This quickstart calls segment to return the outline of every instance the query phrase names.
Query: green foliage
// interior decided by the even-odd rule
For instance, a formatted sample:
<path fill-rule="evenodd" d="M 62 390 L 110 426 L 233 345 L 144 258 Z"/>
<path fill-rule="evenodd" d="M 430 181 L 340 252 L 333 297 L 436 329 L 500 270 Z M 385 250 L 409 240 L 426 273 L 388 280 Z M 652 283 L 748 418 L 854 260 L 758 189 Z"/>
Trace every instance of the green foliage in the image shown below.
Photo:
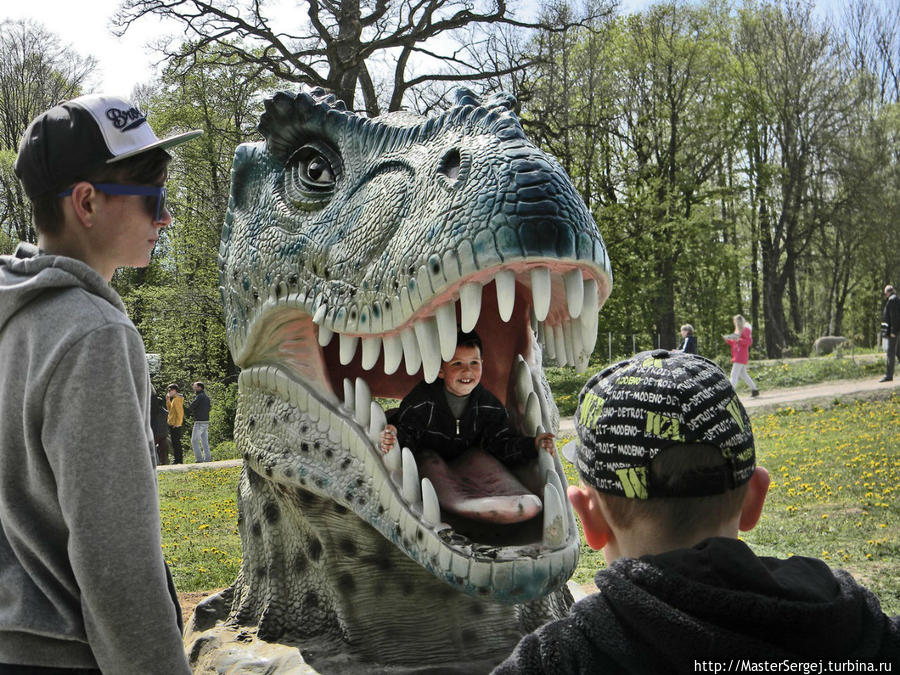
<path fill-rule="evenodd" d="M 896 89 L 876 89 L 877 74 L 842 60 L 838 36 L 814 20 L 810 6 L 802 3 L 729 5 L 709 0 L 700 3 L 656 2 L 640 13 L 608 19 L 586 29 L 536 37 L 530 48 L 546 57 L 525 79 L 522 119 L 531 136 L 566 168 L 597 220 L 611 259 L 616 285 L 600 316 L 601 332 L 660 334 L 669 347 L 680 323 L 693 323 L 707 356 L 727 355 L 727 347 L 717 336 L 730 327 L 730 315 L 741 312 L 757 326 L 755 350 L 760 354 L 805 355 L 814 338 L 828 334 L 846 335 L 860 345 L 874 343 L 883 284 L 900 273 L 889 236 L 900 212 L 899 163 L 892 150 L 900 137 Z M 878 32 L 879 8 L 850 40 L 890 41 L 896 38 Z M 572 7 L 564 3 L 546 9 L 563 17 Z M 878 55 L 870 55 L 869 69 L 878 68 Z"/>
<path fill-rule="evenodd" d="M 236 412 L 238 387 L 236 382 L 224 383 L 213 382 L 206 385 L 206 390 L 212 402 L 210 415 L 209 436 L 210 446 L 218 449 L 220 445 L 233 440 L 234 421 Z"/>
<path fill-rule="evenodd" d="M 202 51 L 193 57 L 191 67 L 183 71 L 171 65 L 164 70 L 160 84 L 144 93 L 142 103 L 158 136 L 199 127 L 206 132 L 200 138 L 176 148 L 169 170 L 168 191 L 174 222 L 163 233 L 148 269 L 118 271 L 113 280 L 143 338 L 148 352 L 161 354 L 161 370 L 154 379 L 158 389 L 173 381 L 184 390 L 192 381 L 203 380 L 214 403 L 210 428 L 211 444 L 232 439 L 237 370 L 228 353 L 218 278 L 217 257 L 221 227 L 228 202 L 231 164 L 236 145 L 255 138 L 255 125 L 262 110 L 261 94 L 275 87 L 275 80 L 234 59 L 222 59 Z"/>
<path fill-rule="evenodd" d="M 218 461 L 240 459 L 240 454 L 234 441 L 229 440 L 221 442 L 212 449 L 211 454 L 213 461 Z"/>
<path fill-rule="evenodd" d="M 579 373 L 571 368 L 545 368 L 544 370 L 549 384 L 561 416 L 573 416 L 578 403 L 578 396 L 581 389 L 593 370 L 588 373 Z"/>

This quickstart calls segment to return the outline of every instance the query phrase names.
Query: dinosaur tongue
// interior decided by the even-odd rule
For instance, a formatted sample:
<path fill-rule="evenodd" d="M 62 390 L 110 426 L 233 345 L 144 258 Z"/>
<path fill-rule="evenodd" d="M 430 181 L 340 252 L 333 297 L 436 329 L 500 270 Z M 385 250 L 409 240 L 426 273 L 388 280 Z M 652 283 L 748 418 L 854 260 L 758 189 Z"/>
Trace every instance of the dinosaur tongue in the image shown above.
<path fill-rule="evenodd" d="M 434 453 L 424 453 L 417 459 L 421 476 L 429 478 L 434 487 L 442 510 L 475 520 L 504 524 L 523 522 L 539 514 L 542 509 L 540 498 L 529 490 L 494 457 L 480 450 L 472 450 L 449 464 Z"/>

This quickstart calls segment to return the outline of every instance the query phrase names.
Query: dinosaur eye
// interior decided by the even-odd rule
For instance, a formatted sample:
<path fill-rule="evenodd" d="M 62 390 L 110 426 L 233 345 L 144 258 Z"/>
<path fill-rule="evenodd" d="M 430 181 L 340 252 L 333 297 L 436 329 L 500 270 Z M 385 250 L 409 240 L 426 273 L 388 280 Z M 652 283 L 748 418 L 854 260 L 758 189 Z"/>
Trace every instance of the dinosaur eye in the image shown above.
<path fill-rule="evenodd" d="M 285 194 L 289 200 L 295 204 L 314 208 L 329 200 L 333 194 L 340 172 L 341 165 L 339 155 L 331 148 L 323 143 L 313 142 L 304 145 L 294 152 L 286 164 L 285 171 Z"/>

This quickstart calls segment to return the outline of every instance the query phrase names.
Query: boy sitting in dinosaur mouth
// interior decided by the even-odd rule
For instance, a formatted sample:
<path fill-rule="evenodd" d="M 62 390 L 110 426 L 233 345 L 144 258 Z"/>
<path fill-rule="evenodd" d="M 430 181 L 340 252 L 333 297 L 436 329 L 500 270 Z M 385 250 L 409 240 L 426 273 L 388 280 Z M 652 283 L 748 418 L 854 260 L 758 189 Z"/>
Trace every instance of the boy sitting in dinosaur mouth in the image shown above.
<path fill-rule="evenodd" d="M 381 436 L 381 450 L 387 454 L 396 443 L 413 451 L 422 477 L 428 477 L 434 486 L 442 509 L 471 519 L 510 523 L 528 520 L 541 512 L 541 500 L 505 469 L 533 460 L 542 449 L 552 455 L 554 451 L 554 434 L 541 433 L 533 437 L 518 435 L 512 430 L 507 410 L 497 398 L 480 384 L 482 373 L 482 341 L 475 331 L 459 333 L 453 358 L 443 361 L 433 384 L 422 380 L 406 395 Z"/>

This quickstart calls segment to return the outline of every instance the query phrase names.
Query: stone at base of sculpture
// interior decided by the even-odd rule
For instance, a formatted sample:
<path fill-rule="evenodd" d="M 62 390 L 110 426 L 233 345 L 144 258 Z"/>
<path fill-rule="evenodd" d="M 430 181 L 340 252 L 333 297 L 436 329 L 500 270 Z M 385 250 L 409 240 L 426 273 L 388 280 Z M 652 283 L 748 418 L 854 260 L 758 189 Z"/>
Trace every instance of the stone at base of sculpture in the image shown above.
<path fill-rule="evenodd" d="M 833 352 L 842 345 L 848 342 L 848 338 L 841 336 L 823 336 L 815 340 L 813 346 L 814 353 L 818 356 L 831 354 Z"/>
<path fill-rule="evenodd" d="M 524 633 L 566 613 L 573 599 L 564 584 L 578 563 L 579 533 L 565 494 L 566 478 L 559 460 L 547 453 L 509 470 L 533 495 L 534 517 L 513 523 L 471 518 L 440 506 L 440 471 L 420 471 L 415 454 L 396 447 L 384 456 L 377 445 L 386 414 L 376 398 L 401 399 L 419 380 L 435 381 L 441 362 L 455 353 L 457 330 L 477 330 L 484 343 L 483 385 L 506 405 L 516 430 L 526 436 L 557 429 L 559 417 L 541 365 L 545 351 L 559 363 L 585 367 L 596 340 L 598 311 L 610 292 L 611 274 L 604 246 L 593 219 L 560 165 L 527 141 L 507 95 L 482 103 L 462 89 L 453 108 L 431 119 L 400 112 L 372 120 L 352 113 L 322 91 L 269 98 L 260 126 L 266 143 L 242 145 L 236 152 L 229 205 L 220 248 L 220 275 L 229 349 L 241 369 L 234 439 L 244 459 L 238 497 L 242 560 L 240 576 L 229 590 L 199 605 L 187 639 L 194 668 L 227 672 L 229 663 L 247 662 L 234 672 L 251 672 L 257 660 L 280 659 L 278 668 L 303 668 L 295 658 L 323 673 L 376 672 L 486 672 L 507 655 Z"/>

